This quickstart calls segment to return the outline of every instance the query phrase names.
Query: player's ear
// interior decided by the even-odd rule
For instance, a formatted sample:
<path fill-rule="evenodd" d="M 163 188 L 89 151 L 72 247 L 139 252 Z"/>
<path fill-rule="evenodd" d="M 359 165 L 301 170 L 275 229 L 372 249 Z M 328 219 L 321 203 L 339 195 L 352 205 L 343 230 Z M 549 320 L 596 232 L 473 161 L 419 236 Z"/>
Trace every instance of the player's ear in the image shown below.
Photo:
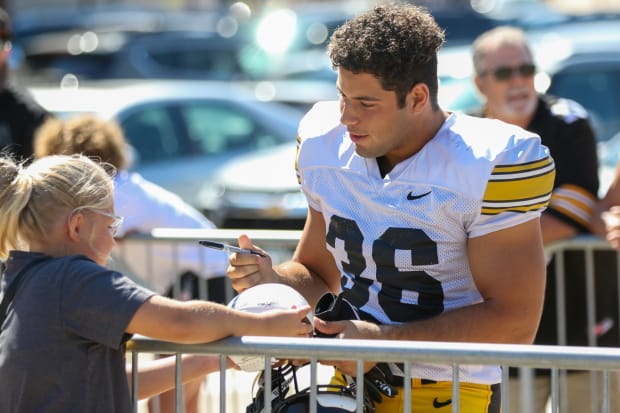
<path fill-rule="evenodd" d="M 419 112 L 423 110 L 430 102 L 430 92 L 428 87 L 425 83 L 419 82 L 414 85 L 409 92 L 406 97 L 406 106 L 414 112 Z"/>

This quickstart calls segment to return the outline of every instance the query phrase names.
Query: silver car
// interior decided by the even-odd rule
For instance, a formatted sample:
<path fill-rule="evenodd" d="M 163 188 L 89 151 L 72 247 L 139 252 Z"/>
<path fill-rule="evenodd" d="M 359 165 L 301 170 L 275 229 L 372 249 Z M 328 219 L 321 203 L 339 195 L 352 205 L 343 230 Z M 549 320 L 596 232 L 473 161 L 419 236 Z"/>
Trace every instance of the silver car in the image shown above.
<path fill-rule="evenodd" d="M 120 83 L 100 82 L 93 86 L 64 89 L 52 88 L 31 88 L 34 96 L 44 107 L 62 118 L 80 113 L 95 113 L 106 119 L 116 119 L 121 125 L 134 152 L 132 169 L 137 171 L 147 179 L 177 194 L 200 210 L 204 209 L 197 198 L 203 186 L 209 184 L 215 171 L 234 157 L 293 142 L 302 112 L 289 106 L 258 100 L 248 87 L 237 84 L 202 81 L 146 81 L 142 82 Z"/>
<path fill-rule="evenodd" d="M 307 204 L 298 184 L 294 166 L 296 153 L 296 143 L 292 142 L 280 146 L 237 157 L 218 170 L 211 181 L 205 184 L 199 195 L 199 203 L 204 206 L 206 215 L 219 227 L 240 228 L 302 229 L 307 213 Z"/>

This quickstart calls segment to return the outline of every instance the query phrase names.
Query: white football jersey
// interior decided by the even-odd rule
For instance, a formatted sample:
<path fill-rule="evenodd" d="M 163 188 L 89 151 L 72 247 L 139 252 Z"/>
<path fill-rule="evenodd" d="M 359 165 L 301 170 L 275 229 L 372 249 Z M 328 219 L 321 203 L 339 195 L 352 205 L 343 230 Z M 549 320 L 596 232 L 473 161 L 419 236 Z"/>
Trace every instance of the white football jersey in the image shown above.
<path fill-rule="evenodd" d="M 363 158 L 357 154 L 344 126 L 339 123 L 338 102 L 323 102 L 314 106 L 300 123 L 297 168 L 301 185 L 311 207 L 322 213 L 326 226 L 326 244 L 341 272 L 342 294 L 359 309 L 363 318 L 382 324 L 396 324 L 428 318 L 450 310 L 481 302 L 482 298 L 473 280 L 467 256 L 466 243 L 468 238 L 480 236 L 525 222 L 540 216 L 549 201 L 554 179 L 554 164 L 546 147 L 541 145 L 539 137 L 518 127 L 494 120 L 451 114 L 436 135 L 418 153 L 398 164 L 382 178 L 375 158 Z M 462 366 L 460 380 L 481 383 L 496 383 L 500 381 L 499 369 L 494 366 Z M 450 366 L 414 365 L 412 376 L 436 380 L 452 380 Z"/>

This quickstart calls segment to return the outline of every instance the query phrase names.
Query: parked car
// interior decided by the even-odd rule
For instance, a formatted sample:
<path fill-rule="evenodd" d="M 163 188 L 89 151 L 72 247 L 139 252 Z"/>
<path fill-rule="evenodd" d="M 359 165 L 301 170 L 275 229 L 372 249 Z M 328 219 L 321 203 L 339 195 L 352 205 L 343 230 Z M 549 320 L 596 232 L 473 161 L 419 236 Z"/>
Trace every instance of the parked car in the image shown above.
<path fill-rule="evenodd" d="M 227 163 L 214 174 L 213 179 L 203 185 L 201 192 L 198 194 L 199 202 L 203 207 L 206 215 L 218 226 L 224 228 L 259 228 L 282 229 L 302 229 L 307 213 L 307 205 L 306 200 L 299 187 L 294 167 L 296 152 L 296 142 L 291 142 L 274 148 L 270 148 L 240 156 Z"/>
<path fill-rule="evenodd" d="M 95 113 L 106 119 L 117 119 L 134 150 L 135 158 L 132 168 L 148 179 L 175 193 L 199 209 L 203 209 L 198 201 L 198 195 L 203 185 L 210 182 L 215 171 L 227 161 L 239 155 L 278 146 L 295 140 L 297 125 L 302 115 L 301 111 L 282 104 L 260 101 L 243 86 L 228 83 L 197 81 L 146 81 L 135 83 L 101 82 L 94 86 L 71 89 L 45 88 L 31 88 L 33 95 L 44 107 L 62 118 L 80 113 Z"/>
<path fill-rule="evenodd" d="M 240 56 L 245 46 L 244 40 L 234 36 L 226 38 L 216 31 L 208 29 L 138 30 L 129 27 L 117 28 L 100 27 L 91 29 L 81 28 L 49 33 L 41 33 L 22 40 L 17 46 L 20 50 L 21 62 L 16 68 L 18 74 L 24 81 L 42 83 L 57 83 L 69 74 L 82 80 L 119 79 L 192 79 L 225 80 L 248 79 L 252 78 L 251 70 L 258 72 L 263 69 L 261 65 L 266 64 L 261 61 L 253 62 L 253 66 L 246 68 L 242 66 Z"/>
<path fill-rule="evenodd" d="M 16 17 L 15 68 L 24 82 L 58 82 L 66 76 L 71 75 L 83 80 L 126 78 L 235 80 L 294 79 L 331 79 L 335 76 L 330 69 L 325 47 L 332 32 L 349 18 L 372 6 L 372 2 L 356 1 L 307 2 L 276 8 L 268 6 L 260 12 L 239 17 L 233 5 L 212 11 L 174 11 L 151 7 L 128 7 L 113 5 L 105 7 L 91 6 L 37 10 L 22 12 Z M 440 26 L 445 29 L 448 44 L 468 43 L 481 32 L 503 22 L 477 12 L 468 5 L 444 7 L 427 2 Z"/>

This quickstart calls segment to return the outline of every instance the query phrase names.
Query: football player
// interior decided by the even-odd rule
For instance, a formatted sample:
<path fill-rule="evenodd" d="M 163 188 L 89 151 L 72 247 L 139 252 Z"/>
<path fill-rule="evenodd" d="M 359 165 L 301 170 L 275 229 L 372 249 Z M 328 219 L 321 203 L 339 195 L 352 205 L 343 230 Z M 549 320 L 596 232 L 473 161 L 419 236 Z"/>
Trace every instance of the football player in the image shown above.
<path fill-rule="evenodd" d="M 292 260 L 272 269 L 271 259 L 253 254 L 231 254 L 228 274 L 238 292 L 258 283 L 281 282 L 297 288 L 312 306 L 326 290 L 340 295 L 355 307 L 361 320 L 327 321 L 315 317 L 315 331 L 343 338 L 503 343 L 531 343 L 535 335 L 542 308 L 545 279 L 545 262 L 540 229 L 540 215 L 548 203 L 555 175 L 553 161 L 538 135 L 500 121 L 476 118 L 442 110 L 438 105 L 437 53 L 445 36 L 430 14 L 418 6 L 403 4 L 391 6 L 378 6 L 345 23 L 332 34 L 327 52 L 338 75 L 339 102 L 318 102 L 300 122 L 297 166 L 301 187 L 310 205 L 306 223 Z M 452 366 L 423 363 L 412 364 L 411 404 L 418 413 L 452 408 Z M 500 366 L 460 365 L 460 412 L 500 412 Z M 345 384 L 345 375 L 356 375 L 356 361 L 328 362 L 337 368 L 332 384 Z M 404 391 L 400 389 L 396 398 L 385 398 L 376 407 L 378 413 L 401 411 Z M 392 364 L 393 386 L 402 386 L 404 373 Z M 243 248 L 258 248 L 243 234 L 237 240 Z"/>

